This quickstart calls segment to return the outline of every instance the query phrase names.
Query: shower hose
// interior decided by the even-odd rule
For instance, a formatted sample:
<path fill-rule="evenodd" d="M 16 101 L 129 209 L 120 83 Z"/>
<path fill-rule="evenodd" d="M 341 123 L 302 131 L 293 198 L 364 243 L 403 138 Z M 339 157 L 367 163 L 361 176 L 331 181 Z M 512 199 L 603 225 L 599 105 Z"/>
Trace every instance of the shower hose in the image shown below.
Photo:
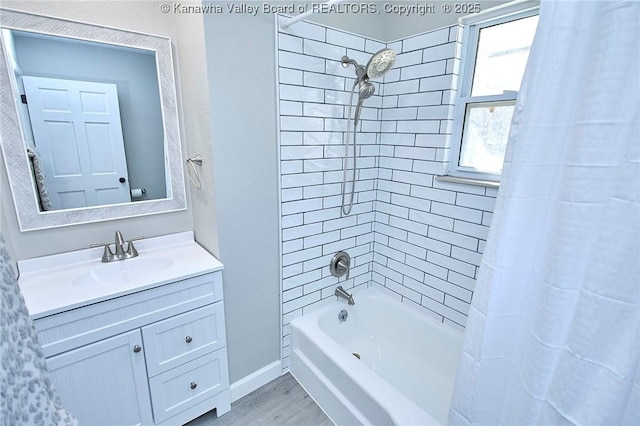
<path fill-rule="evenodd" d="M 348 156 L 350 141 L 350 126 L 353 96 L 357 85 L 358 85 L 358 81 L 356 80 L 351 91 L 348 112 L 348 120 L 343 167 L 342 198 L 341 208 L 343 216 L 348 216 L 350 213 L 353 205 L 355 188 L 356 162 L 356 128 L 357 124 L 355 116 L 353 120 L 353 162 L 351 183 L 350 200 L 347 207 L 345 204 L 347 173 L 349 156 Z"/>

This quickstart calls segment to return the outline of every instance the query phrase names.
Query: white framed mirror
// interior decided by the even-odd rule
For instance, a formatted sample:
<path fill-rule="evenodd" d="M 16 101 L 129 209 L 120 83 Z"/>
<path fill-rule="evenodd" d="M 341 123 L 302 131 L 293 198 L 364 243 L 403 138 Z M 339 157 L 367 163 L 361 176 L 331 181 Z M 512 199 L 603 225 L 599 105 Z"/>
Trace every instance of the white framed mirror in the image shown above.
<path fill-rule="evenodd" d="M 20 229 L 26 231 L 181 210 L 187 209 L 171 42 L 168 38 L 10 10 L 0 8 L 0 25 L 2 33 L 0 75 L 0 103 L 2 110 L 0 125 L 1 145 Z"/>

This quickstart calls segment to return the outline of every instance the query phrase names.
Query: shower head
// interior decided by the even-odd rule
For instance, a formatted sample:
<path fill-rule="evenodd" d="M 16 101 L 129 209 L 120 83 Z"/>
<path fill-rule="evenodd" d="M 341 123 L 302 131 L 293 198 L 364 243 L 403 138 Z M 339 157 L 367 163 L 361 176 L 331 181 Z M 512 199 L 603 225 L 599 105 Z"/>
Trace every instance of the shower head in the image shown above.
<path fill-rule="evenodd" d="M 358 81 L 367 81 L 370 79 L 375 79 L 381 77 L 389 71 L 394 64 L 396 59 L 396 53 L 391 49 L 386 49 L 386 48 L 379 51 L 371 57 L 366 67 L 366 68 L 360 65 L 354 60 L 345 55 L 341 59 L 341 63 L 344 68 L 346 68 L 350 65 L 354 65 Z"/>
<path fill-rule="evenodd" d="M 394 64 L 396 59 L 396 55 L 394 51 L 390 49 L 382 49 L 372 56 L 367 64 L 366 68 L 360 65 L 354 60 L 345 55 L 341 59 L 342 66 L 346 69 L 350 65 L 354 65 L 357 78 L 353 88 L 355 91 L 355 86 L 358 85 L 359 98 L 356 107 L 356 111 L 354 115 L 354 129 L 358 123 L 364 100 L 372 96 L 375 91 L 374 85 L 370 82 L 370 78 L 379 78 L 389 71 Z"/>
<path fill-rule="evenodd" d="M 375 79 L 381 77 L 385 74 L 391 69 L 395 62 L 397 57 L 395 52 L 391 49 L 382 49 L 372 56 L 368 63 L 366 67 L 366 73 L 369 78 Z"/>

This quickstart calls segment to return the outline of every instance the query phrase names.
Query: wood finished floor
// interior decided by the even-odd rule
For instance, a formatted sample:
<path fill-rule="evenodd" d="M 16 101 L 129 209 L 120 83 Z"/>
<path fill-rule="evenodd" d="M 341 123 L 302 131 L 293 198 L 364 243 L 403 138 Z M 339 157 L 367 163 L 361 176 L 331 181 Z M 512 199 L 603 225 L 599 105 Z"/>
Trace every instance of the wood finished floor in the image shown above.
<path fill-rule="evenodd" d="M 298 383 L 291 374 L 287 373 L 233 403 L 230 412 L 216 419 L 215 410 L 205 414 L 190 422 L 185 426 L 227 426 L 234 425 L 279 426 L 283 425 L 300 426 L 333 426 L 333 423 Z"/>

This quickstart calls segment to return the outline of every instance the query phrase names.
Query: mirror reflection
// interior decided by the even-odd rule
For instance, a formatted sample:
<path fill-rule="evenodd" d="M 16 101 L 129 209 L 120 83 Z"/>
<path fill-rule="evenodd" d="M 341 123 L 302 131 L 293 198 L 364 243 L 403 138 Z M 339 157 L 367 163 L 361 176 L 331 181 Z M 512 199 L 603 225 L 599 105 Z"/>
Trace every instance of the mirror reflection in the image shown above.
<path fill-rule="evenodd" d="M 154 51 L 15 30 L 3 29 L 3 36 L 16 105 L 19 113 L 26 150 L 32 170 L 35 190 L 41 211 L 70 209 L 166 198 L 170 191 L 167 177 L 163 120 L 158 77 L 157 59 Z"/>

